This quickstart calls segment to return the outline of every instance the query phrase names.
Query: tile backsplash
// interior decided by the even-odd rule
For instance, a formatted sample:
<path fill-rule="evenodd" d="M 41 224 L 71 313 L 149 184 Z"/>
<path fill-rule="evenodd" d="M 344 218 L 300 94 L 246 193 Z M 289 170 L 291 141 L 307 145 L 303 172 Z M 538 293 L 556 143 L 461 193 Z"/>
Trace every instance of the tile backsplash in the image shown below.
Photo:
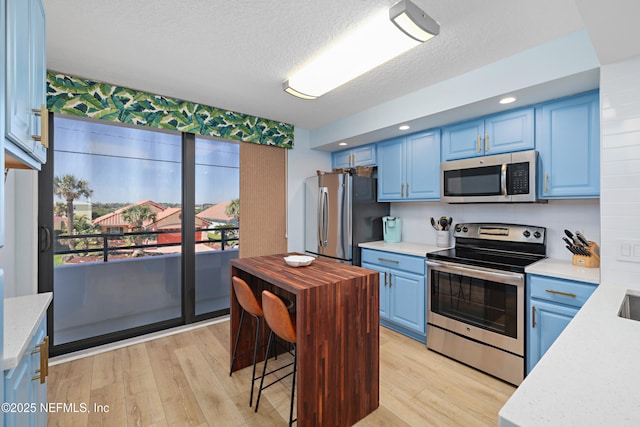
<path fill-rule="evenodd" d="M 578 200 L 553 200 L 546 203 L 522 204 L 449 204 L 441 202 L 403 203 L 395 203 L 391 205 L 391 215 L 402 217 L 402 241 L 430 244 L 436 245 L 436 232 L 432 227 L 429 220 L 430 217 L 438 218 L 442 216 L 449 216 L 453 218 L 453 223 L 472 222 L 494 222 L 520 224 L 547 227 L 547 256 L 553 258 L 571 260 L 572 255 L 565 247 L 565 243 L 562 239 L 566 228 L 573 232 L 580 231 L 590 240 L 600 243 L 600 204 L 598 199 L 580 199 Z"/>

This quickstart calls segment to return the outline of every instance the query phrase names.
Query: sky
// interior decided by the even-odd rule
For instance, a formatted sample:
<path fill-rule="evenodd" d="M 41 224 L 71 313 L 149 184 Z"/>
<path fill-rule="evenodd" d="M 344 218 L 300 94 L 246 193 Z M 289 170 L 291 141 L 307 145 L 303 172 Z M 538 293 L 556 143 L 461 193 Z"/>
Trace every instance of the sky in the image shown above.
<path fill-rule="evenodd" d="M 136 128 L 65 118 L 56 115 L 54 122 L 54 176 L 71 175 L 78 179 L 85 179 L 93 193 L 89 201 L 95 203 L 130 203 L 148 199 L 161 203 L 181 203 L 181 135 L 140 128 Z M 239 144 L 196 137 L 196 204 L 215 203 L 239 198 Z"/>

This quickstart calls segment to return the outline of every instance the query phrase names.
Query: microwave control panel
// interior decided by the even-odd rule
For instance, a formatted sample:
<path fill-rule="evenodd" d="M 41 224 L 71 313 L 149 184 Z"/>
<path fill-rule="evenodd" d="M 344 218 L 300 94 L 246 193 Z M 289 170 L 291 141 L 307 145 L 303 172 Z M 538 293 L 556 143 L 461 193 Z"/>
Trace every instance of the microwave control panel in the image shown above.
<path fill-rule="evenodd" d="M 521 163 L 513 163 L 507 165 L 507 193 L 510 195 L 529 194 L 529 162 L 523 162 Z"/>

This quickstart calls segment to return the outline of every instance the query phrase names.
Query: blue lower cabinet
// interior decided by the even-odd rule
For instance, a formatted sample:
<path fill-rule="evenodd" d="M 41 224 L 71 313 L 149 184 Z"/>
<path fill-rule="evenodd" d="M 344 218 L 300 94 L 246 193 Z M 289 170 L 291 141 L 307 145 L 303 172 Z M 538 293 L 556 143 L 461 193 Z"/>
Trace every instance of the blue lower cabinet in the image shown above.
<path fill-rule="evenodd" d="M 47 367 L 43 373 L 40 366 L 48 366 L 48 350 L 44 347 L 48 344 L 45 338 L 46 330 L 46 316 L 40 323 L 25 352 L 20 359 L 17 366 L 4 372 L 4 385 L 5 391 L 4 402 L 9 411 L 3 411 L 4 427 L 47 427 L 46 409 L 44 406 L 47 402 L 46 391 L 46 381 Z"/>
<path fill-rule="evenodd" d="M 373 250 L 364 248 L 362 252 L 362 267 L 380 272 L 380 321 L 382 325 L 422 342 L 426 342 L 425 299 L 425 258 L 383 251 Z"/>
<path fill-rule="evenodd" d="M 597 285 L 594 284 L 536 275 L 527 275 L 527 310 L 526 369 L 528 374 L 534 367 L 559 336 L 593 292 Z"/>

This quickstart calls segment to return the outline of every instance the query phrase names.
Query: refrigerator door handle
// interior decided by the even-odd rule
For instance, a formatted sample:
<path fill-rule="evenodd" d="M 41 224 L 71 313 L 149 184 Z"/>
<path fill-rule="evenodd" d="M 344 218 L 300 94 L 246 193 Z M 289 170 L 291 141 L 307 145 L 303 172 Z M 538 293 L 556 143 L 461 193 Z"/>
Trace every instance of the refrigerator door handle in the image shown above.
<path fill-rule="evenodd" d="M 329 196 L 328 187 L 321 187 L 322 203 L 322 227 L 323 233 L 321 246 L 327 247 L 328 243 L 329 221 Z"/>
<path fill-rule="evenodd" d="M 320 187 L 318 194 L 317 215 L 317 233 L 318 247 L 322 247 L 323 232 L 324 228 L 323 223 L 323 193 L 324 187 Z"/>

